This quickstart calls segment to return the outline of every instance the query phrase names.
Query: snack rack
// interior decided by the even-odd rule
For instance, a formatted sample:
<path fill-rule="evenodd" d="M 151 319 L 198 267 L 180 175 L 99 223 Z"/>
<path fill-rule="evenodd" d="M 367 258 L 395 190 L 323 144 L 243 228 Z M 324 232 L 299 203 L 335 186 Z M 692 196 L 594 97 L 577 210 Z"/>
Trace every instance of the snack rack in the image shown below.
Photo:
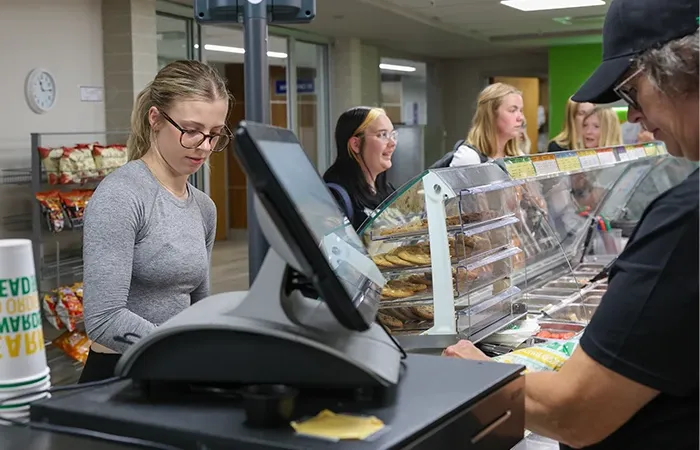
<path fill-rule="evenodd" d="M 510 179 L 497 165 L 485 164 L 454 169 L 438 169 L 425 171 L 399 189 L 379 207 L 359 230 L 372 257 L 387 279 L 378 316 L 383 325 L 396 335 L 463 335 L 477 342 L 486 330 L 494 326 L 501 327 L 522 316 L 525 311 L 511 300 L 521 291 L 509 281 L 518 256 L 523 252 L 513 241 L 512 226 L 520 221 L 516 214 L 516 189 L 522 182 Z"/>

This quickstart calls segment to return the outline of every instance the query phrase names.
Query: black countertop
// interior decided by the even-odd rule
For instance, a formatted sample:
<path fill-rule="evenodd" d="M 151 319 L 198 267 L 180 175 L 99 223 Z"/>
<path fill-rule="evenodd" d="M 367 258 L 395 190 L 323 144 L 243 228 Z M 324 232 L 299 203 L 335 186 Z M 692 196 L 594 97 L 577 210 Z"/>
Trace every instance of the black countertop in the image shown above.
<path fill-rule="evenodd" d="M 128 381 L 57 395 L 32 406 L 32 418 L 44 421 L 48 418 L 54 424 L 91 428 L 91 422 L 103 424 L 92 429 L 109 429 L 120 434 L 189 448 L 205 434 L 224 442 L 237 442 L 241 448 L 352 449 L 380 449 L 399 448 L 430 433 L 435 426 L 459 419 L 461 425 L 450 431 L 449 441 L 455 444 L 468 442 L 475 431 L 481 429 L 502 414 L 502 407 L 511 410 L 512 416 L 505 432 L 474 448 L 509 449 L 521 439 L 524 424 L 523 395 L 524 379 L 518 377 L 522 367 L 490 362 L 479 362 L 411 354 L 406 361 L 406 368 L 395 403 L 382 407 L 364 409 L 361 413 L 375 415 L 389 425 L 389 431 L 372 442 L 360 441 L 328 442 L 296 436 L 292 430 L 256 430 L 245 427 L 245 413 L 236 406 L 198 405 L 174 399 L 166 404 L 154 404 L 135 397 Z M 119 450 L 133 447 L 102 442 L 86 438 L 77 438 L 23 428 L 0 428 L 0 449 L 35 450 Z M 352 412 L 347 405 L 325 404 L 328 408 L 337 412 Z M 498 390 L 500 398 L 485 404 L 485 398 Z M 467 416 L 461 417 L 465 411 L 470 411 Z"/>

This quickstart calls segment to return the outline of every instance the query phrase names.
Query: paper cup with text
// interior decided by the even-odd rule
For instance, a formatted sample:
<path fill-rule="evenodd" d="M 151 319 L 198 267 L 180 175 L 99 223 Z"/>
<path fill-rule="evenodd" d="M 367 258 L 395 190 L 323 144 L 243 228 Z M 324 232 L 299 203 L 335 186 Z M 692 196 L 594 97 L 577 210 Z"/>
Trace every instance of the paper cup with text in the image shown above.
<path fill-rule="evenodd" d="M 46 376 L 48 372 L 41 318 L 41 311 L 37 286 L 31 241 L 26 239 L 0 239 L 0 386 L 39 380 Z"/>

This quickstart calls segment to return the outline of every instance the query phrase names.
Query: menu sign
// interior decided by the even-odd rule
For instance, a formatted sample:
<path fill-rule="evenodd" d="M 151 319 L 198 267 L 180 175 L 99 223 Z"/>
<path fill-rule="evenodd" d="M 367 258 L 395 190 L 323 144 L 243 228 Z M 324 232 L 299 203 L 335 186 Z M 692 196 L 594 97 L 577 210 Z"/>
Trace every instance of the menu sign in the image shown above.
<path fill-rule="evenodd" d="M 596 151 L 600 164 L 606 165 L 609 164 L 615 164 L 617 161 L 614 150 L 610 148 L 603 149 L 597 149 Z"/>
<path fill-rule="evenodd" d="M 582 151 L 578 152 L 578 154 L 581 165 L 584 169 L 598 166 L 600 163 L 597 153 L 593 150 Z"/>
<path fill-rule="evenodd" d="M 531 157 L 517 157 L 513 158 L 510 158 L 505 161 L 506 168 L 510 176 L 514 179 L 522 179 L 530 177 L 537 175 L 535 168 L 530 158 Z"/>
<path fill-rule="evenodd" d="M 628 161 L 631 159 L 624 147 L 618 147 L 614 150 L 616 151 L 618 161 L 622 162 L 624 161 Z"/>
<path fill-rule="evenodd" d="M 657 145 L 654 143 L 648 143 L 644 145 L 645 155 L 651 157 L 651 156 L 655 156 L 658 154 Z"/>
<path fill-rule="evenodd" d="M 556 158 L 554 154 L 538 154 L 540 155 L 535 155 L 530 158 L 535 169 L 537 175 L 546 175 L 550 174 L 555 173 L 559 170 L 557 163 Z"/>
<path fill-rule="evenodd" d="M 556 155 L 557 164 L 560 171 L 565 172 L 570 172 L 582 169 L 581 161 L 580 161 L 576 152 L 557 152 Z"/>

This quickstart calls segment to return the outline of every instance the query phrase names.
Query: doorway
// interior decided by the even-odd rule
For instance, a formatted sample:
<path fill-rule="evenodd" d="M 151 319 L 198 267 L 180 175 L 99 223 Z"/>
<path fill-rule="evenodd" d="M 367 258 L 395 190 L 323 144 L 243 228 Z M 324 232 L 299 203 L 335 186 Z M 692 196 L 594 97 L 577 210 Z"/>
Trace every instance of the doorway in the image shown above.
<path fill-rule="evenodd" d="M 268 58 L 270 86 L 270 121 L 272 125 L 294 130 L 310 160 L 319 171 L 325 170 L 330 159 L 327 77 L 327 45 L 300 41 L 291 38 L 269 35 L 268 40 Z M 216 240 L 225 240 L 233 233 L 247 228 L 247 184 L 245 174 L 231 151 L 226 151 L 211 156 L 209 178 L 209 194 L 217 207 L 217 221 Z M 237 27 L 204 26 L 201 30 L 203 59 L 215 68 L 226 78 L 229 90 L 235 99 L 227 125 L 233 130 L 245 116 L 245 100 L 243 30 Z"/>

